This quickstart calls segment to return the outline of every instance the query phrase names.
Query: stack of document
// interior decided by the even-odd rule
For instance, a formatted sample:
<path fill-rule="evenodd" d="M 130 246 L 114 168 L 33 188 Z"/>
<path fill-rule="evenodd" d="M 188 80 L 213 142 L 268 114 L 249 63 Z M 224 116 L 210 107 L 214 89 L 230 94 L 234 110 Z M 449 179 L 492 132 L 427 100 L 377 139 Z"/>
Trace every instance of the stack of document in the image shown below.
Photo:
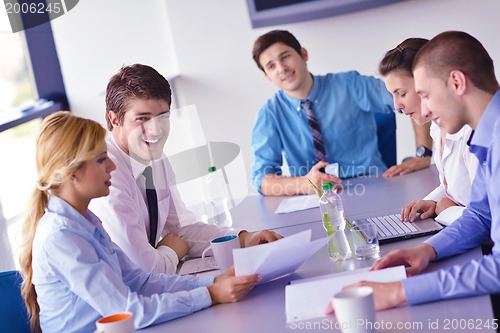
<path fill-rule="evenodd" d="M 344 287 L 360 281 L 385 282 L 390 282 L 399 281 L 406 278 L 406 271 L 404 266 L 399 266 L 376 271 L 369 271 L 369 267 L 356 270 L 333 274 L 326 275 L 313 278 L 292 281 L 290 285 L 286 286 L 285 294 L 286 300 L 286 314 L 288 323 L 298 321 L 316 318 L 324 316 L 324 311 L 332 297 Z"/>
<path fill-rule="evenodd" d="M 311 230 L 307 230 L 291 236 L 289 236 L 273 242 L 250 247 L 233 250 L 234 267 L 236 276 L 258 273 L 262 276 L 262 280 L 258 283 L 263 283 L 282 276 L 292 273 L 296 270 L 309 258 L 322 247 L 326 245 L 330 237 L 326 237 L 318 240 L 311 241 Z"/>

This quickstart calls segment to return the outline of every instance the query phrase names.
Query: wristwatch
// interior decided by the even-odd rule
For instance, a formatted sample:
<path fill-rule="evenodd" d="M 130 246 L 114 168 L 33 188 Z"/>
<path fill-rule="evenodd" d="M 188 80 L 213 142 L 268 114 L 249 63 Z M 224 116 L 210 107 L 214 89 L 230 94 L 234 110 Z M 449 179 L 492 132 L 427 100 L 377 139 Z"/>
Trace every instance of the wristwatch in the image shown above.
<path fill-rule="evenodd" d="M 422 158 L 426 157 L 427 156 L 432 156 L 432 150 L 427 148 L 428 147 L 422 146 L 420 146 L 416 148 L 416 156 Z"/>

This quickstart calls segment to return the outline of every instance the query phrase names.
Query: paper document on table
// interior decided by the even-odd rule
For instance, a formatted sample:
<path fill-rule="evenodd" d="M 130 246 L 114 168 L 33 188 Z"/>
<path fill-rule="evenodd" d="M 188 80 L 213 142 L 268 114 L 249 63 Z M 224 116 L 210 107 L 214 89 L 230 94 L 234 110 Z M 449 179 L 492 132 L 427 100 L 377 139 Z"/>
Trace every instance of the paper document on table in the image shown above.
<path fill-rule="evenodd" d="M 275 211 L 276 214 L 286 213 L 309 209 L 319 207 L 319 198 L 315 193 L 310 195 L 301 195 L 288 198 L 282 200 L 279 205 Z"/>
<path fill-rule="evenodd" d="M 333 295 L 340 291 L 343 287 L 363 280 L 377 282 L 392 282 L 401 280 L 406 278 L 406 271 L 404 266 L 398 266 L 376 271 L 369 271 L 369 267 L 356 270 L 333 274 L 326 275 L 313 278 L 292 281 L 290 285 L 286 286 L 285 290 L 287 323 L 315 318 L 324 316 L 324 311 Z"/>
<path fill-rule="evenodd" d="M 281 239 L 274 242 L 259 245 L 246 248 L 236 249 L 233 250 L 234 267 L 236 276 L 258 273 L 262 275 L 262 280 L 258 283 L 264 283 L 281 276 L 292 273 L 310 257 L 327 243 L 330 237 L 321 238 L 317 240 L 311 241 L 311 230 L 307 230 Z"/>

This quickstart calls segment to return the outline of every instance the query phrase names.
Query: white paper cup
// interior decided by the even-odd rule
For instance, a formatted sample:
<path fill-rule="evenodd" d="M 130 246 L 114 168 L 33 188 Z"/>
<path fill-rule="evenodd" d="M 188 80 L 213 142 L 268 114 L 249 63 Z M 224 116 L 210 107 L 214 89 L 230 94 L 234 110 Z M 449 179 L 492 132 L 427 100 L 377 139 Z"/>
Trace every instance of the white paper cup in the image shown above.
<path fill-rule="evenodd" d="M 210 243 L 211 245 L 204 250 L 202 254 L 202 258 L 204 258 L 208 250 L 212 249 L 213 254 L 217 263 L 219 267 L 223 272 L 227 270 L 233 263 L 233 249 L 240 248 L 240 242 L 238 236 L 235 235 L 231 236 L 226 236 L 220 237 L 213 239 Z"/>
<path fill-rule="evenodd" d="M 101 318 L 96 321 L 96 326 L 97 330 L 93 333 L 135 333 L 133 318 L 133 314 L 129 312 L 124 312 Z"/>
<path fill-rule="evenodd" d="M 338 323 L 343 333 L 362 333 L 375 332 L 376 316 L 373 297 L 373 288 L 364 286 L 341 291 L 333 296 L 332 303 Z"/>

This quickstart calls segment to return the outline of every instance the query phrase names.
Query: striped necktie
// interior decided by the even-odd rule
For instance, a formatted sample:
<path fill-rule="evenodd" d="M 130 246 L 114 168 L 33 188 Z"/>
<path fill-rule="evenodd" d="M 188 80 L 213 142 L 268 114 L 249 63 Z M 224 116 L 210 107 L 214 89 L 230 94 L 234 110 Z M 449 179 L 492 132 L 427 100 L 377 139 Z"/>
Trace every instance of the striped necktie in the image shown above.
<path fill-rule="evenodd" d="M 308 100 L 305 101 L 300 104 L 306 111 L 309 124 L 314 143 L 315 150 L 315 154 L 316 162 L 322 161 L 326 161 L 326 156 L 324 148 L 322 136 L 319 125 L 313 112 L 311 106 L 311 102 Z"/>
<path fill-rule="evenodd" d="M 147 166 L 143 173 L 146 179 L 146 193 L 148 208 L 149 217 L 150 225 L 150 231 L 149 242 L 152 247 L 156 248 L 156 241 L 158 221 L 158 209 L 157 194 L 154 186 L 152 172 L 152 168 L 149 166 Z"/>

